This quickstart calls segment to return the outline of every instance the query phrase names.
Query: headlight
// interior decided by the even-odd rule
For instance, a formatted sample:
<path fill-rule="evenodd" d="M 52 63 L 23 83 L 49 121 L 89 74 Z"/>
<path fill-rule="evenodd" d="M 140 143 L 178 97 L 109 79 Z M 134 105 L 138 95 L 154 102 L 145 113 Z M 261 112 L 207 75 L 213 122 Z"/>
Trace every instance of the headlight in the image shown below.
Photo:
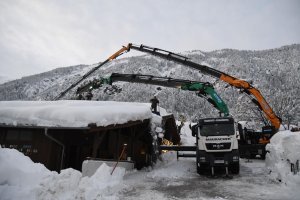
<path fill-rule="evenodd" d="M 233 160 L 239 160 L 239 156 L 233 156 Z"/>
<path fill-rule="evenodd" d="M 200 162 L 205 162 L 206 160 L 206 158 L 205 157 L 201 157 L 199 158 Z"/>

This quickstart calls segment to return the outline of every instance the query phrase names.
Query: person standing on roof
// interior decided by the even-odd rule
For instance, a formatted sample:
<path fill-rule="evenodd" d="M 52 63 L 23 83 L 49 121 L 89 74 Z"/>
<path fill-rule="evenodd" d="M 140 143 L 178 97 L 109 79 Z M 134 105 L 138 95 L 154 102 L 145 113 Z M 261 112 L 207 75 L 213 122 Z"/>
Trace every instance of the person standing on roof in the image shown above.
<path fill-rule="evenodd" d="M 93 96 L 92 92 L 90 91 L 89 91 L 86 96 L 87 101 L 88 100 L 91 100 Z"/>
<path fill-rule="evenodd" d="M 77 96 L 77 100 L 84 100 L 84 98 L 82 94 L 79 94 L 78 98 Z"/>
<path fill-rule="evenodd" d="M 159 101 L 155 95 L 150 101 L 151 103 L 151 111 L 156 114 L 159 115 L 159 112 L 157 112 L 157 107 L 159 103 Z"/>

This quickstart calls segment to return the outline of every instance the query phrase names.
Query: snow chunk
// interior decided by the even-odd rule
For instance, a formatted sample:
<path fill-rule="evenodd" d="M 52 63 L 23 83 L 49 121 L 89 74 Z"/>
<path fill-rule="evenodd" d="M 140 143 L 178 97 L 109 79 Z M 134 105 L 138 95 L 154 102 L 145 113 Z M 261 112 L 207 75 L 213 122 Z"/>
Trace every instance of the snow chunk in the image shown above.
<path fill-rule="evenodd" d="M 116 198 L 116 194 L 118 193 L 119 189 L 118 185 L 122 182 L 125 172 L 124 168 L 117 167 L 111 176 L 112 167 L 107 166 L 104 162 L 97 170 L 93 176 L 89 177 L 83 177 L 82 179 L 82 175 L 79 171 L 72 169 L 68 169 L 64 170 L 59 174 L 47 178 L 41 183 L 41 187 L 37 189 L 37 193 L 38 199 L 49 200 L 56 199 L 60 200 L 73 199 L 111 199 Z"/>
<path fill-rule="evenodd" d="M 80 182 L 82 176 L 80 172 L 76 170 L 70 168 L 68 169 L 62 170 L 60 174 L 56 173 L 42 180 L 39 186 L 35 190 L 37 198 L 38 199 L 48 200 L 53 199 L 75 199 L 76 193 L 76 191 Z"/>
<path fill-rule="evenodd" d="M 266 148 L 269 152 L 266 156 L 266 164 L 267 168 L 271 171 L 271 178 L 275 180 L 279 180 L 292 190 L 296 191 L 300 194 L 299 190 L 300 184 L 300 172 L 294 175 L 291 171 L 291 164 L 295 164 L 298 159 L 300 163 L 300 132 L 280 131 L 273 136 L 270 141 Z"/>
<path fill-rule="evenodd" d="M 91 178 L 85 177 L 80 181 L 79 187 L 80 191 L 84 191 L 83 199 L 103 199 L 103 197 L 108 196 L 112 197 L 110 196 L 117 193 L 118 187 L 114 187 L 121 183 L 125 174 L 125 169 L 120 167 L 116 168 L 113 174 L 111 176 L 112 167 L 107 166 L 104 162 L 98 169 L 93 176 L 89 177 Z"/>
<path fill-rule="evenodd" d="M 105 101 L 71 101 L 0 101 L 0 123 L 3 123 L 7 125 L 14 125 L 18 124 L 27 125 L 45 126 L 64 127 L 87 127 L 89 123 L 94 123 L 98 126 L 105 126 L 113 124 L 122 124 L 131 121 L 149 119 L 152 117 L 150 109 L 150 104 L 123 102 Z"/>

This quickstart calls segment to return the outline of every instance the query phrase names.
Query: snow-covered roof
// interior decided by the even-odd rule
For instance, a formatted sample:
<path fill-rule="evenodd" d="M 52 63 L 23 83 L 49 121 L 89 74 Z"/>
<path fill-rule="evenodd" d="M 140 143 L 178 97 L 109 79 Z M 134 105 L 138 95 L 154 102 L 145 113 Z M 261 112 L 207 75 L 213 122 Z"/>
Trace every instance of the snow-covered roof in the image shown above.
<path fill-rule="evenodd" d="M 106 126 L 114 124 L 124 124 L 130 121 L 142 120 L 151 118 L 152 114 L 150 110 L 150 104 L 140 103 L 105 101 L 86 101 L 64 100 L 62 101 L 0 101 L 0 124 L 17 126 L 22 125 L 28 125 L 54 127 L 87 127 L 89 124 L 94 123 L 98 126 Z"/>

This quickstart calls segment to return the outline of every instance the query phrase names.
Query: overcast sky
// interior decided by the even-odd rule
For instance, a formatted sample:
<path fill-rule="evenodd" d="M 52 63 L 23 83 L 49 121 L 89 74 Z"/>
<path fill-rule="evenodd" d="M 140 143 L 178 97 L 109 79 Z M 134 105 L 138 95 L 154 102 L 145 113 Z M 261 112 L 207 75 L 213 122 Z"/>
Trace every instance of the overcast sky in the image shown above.
<path fill-rule="evenodd" d="M 0 77 L 18 78 L 47 71 L 59 67 L 81 64 L 93 64 L 104 60 L 129 42 L 157 47 L 168 50 L 178 52 L 197 49 L 207 51 L 225 48 L 256 50 L 273 48 L 296 43 L 300 43 L 300 0 L 209 0 L 205 1 L 197 0 L 56 0 L 0 0 Z M 132 56 L 129 52 L 126 56 Z"/>

